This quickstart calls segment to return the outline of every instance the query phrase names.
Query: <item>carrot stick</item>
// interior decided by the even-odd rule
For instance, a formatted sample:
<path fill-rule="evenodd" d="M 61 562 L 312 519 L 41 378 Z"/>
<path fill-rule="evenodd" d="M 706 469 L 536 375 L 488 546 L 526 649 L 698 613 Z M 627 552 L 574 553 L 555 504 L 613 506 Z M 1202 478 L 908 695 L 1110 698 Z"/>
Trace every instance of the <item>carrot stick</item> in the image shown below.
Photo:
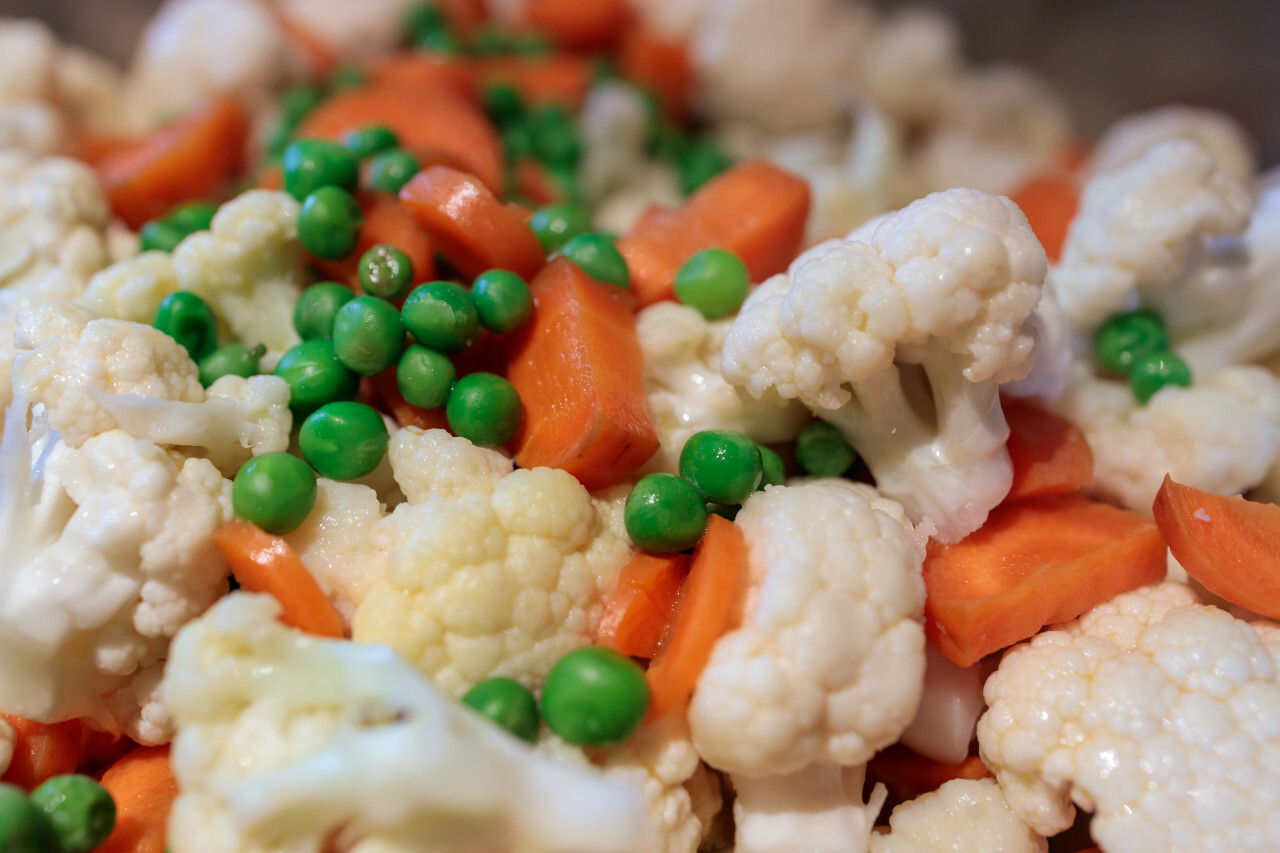
<path fill-rule="evenodd" d="M 687 578 L 680 589 L 673 617 L 646 675 L 650 691 L 649 719 L 655 719 L 671 711 L 683 709 L 693 694 L 698 678 L 707 664 L 716 641 L 732 626 L 744 587 L 747 571 L 747 551 L 741 528 L 720 516 L 710 515 L 705 533 L 695 549 Z"/>
<path fill-rule="evenodd" d="M 507 56 L 490 58 L 480 62 L 476 71 L 481 87 L 502 84 L 513 87 L 525 104 L 535 105 L 557 103 L 574 110 L 580 106 L 591 84 L 593 73 L 592 61 L 586 56 L 560 54 L 548 56 Z"/>
<path fill-rule="evenodd" d="M 14 730 L 15 740 L 11 762 L 0 780 L 19 786 L 29 791 L 51 777 L 75 772 L 80 759 L 83 725 L 77 720 L 55 723 L 44 723 L 3 713 L 4 718 Z"/>
<path fill-rule="evenodd" d="M 556 467 L 571 472 L 591 491 L 621 482 L 651 457 L 660 444 L 647 409 L 642 377 L 642 356 L 636 332 L 631 298 L 627 291 L 593 279 L 568 259 L 556 258 L 529 283 L 535 305 L 531 317 L 508 341 L 505 375 L 519 392 L 524 408 L 523 423 L 510 445 L 520 467 Z"/>
<path fill-rule="evenodd" d="M 415 284 L 435 278 L 435 264 L 432 245 L 429 237 L 395 198 L 381 192 L 361 192 L 357 199 L 363 212 L 364 217 L 355 251 L 347 257 L 336 261 L 313 258 L 312 262 L 329 279 L 346 283 L 360 291 L 358 268 L 360 257 L 374 245 L 386 243 L 396 246 L 408 256 L 413 266 Z"/>
<path fill-rule="evenodd" d="M 619 55 L 620 69 L 622 76 L 650 91 L 657 97 L 665 115 L 673 121 L 682 122 L 686 117 L 695 81 L 695 74 L 686 46 L 680 42 L 663 40 L 640 27 L 630 27 L 624 36 Z"/>
<path fill-rule="evenodd" d="M 1030 637 L 1047 625 L 1068 620 L 1123 592 L 1162 579 L 1166 571 L 1166 550 L 1154 523 L 1136 514 L 1074 495 L 1004 503 L 993 510 L 984 526 L 960 542 L 945 546 L 931 541 L 923 568 L 926 587 L 926 632 L 930 642 L 960 666 L 970 666 L 986 655 Z"/>
<path fill-rule="evenodd" d="M 1079 191 L 1075 177 L 1068 173 L 1054 172 L 1032 179 L 1011 195 L 1011 199 L 1021 208 L 1051 262 L 1058 259 L 1070 225 L 1078 207 Z"/>
<path fill-rule="evenodd" d="M 1213 494 L 1174 482 L 1167 475 L 1154 501 L 1153 511 L 1156 523 L 1170 550 L 1189 575 L 1211 592 L 1239 606 L 1274 619 L 1280 617 L 1280 506 Z"/>
<path fill-rule="evenodd" d="M 764 161 L 752 161 L 738 165 L 713 179 L 687 200 L 681 208 L 664 220 L 652 221 L 620 240 L 617 245 L 629 265 L 632 289 L 640 306 L 674 297 L 674 279 L 678 270 L 693 253 L 708 248 L 723 248 L 737 255 L 746 265 L 753 281 L 758 282 L 785 269 L 800 248 L 811 197 L 806 183 Z"/>
<path fill-rule="evenodd" d="M 509 270 L 527 279 L 533 276 L 543 266 L 544 256 L 540 243 L 520 214 L 507 207 L 473 176 L 444 166 L 432 166 L 419 173 L 402 188 L 399 198 L 406 209 L 426 232 L 450 264 L 469 279 L 487 270 L 498 268 Z"/>
<path fill-rule="evenodd" d="M 524 4 L 523 21 L 529 28 L 546 36 L 558 46 L 573 49 L 605 49 L 616 45 L 630 23 L 630 10 L 625 0 L 530 0 Z"/>
<path fill-rule="evenodd" d="M 900 744 L 895 744 L 876 754 L 867 764 L 868 776 L 884 783 L 891 796 L 902 801 L 909 801 L 934 790 L 951 779 L 965 779 L 976 780 L 993 776 L 977 755 L 970 755 L 958 763 L 941 762 L 922 755 Z"/>
<path fill-rule="evenodd" d="M 247 591 L 272 594 L 282 606 L 281 621 L 294 628 L 323 636 L 342 638 L 343 626 L 341 618 L 312 575 L 292 548 L 283 538 L 269 534 L 252 524 L 241 520 L 233 520 L 214 530 L 214 542 L 231 566 L 236 581 Z"/>
<path fill-rule="evenodd" d="M 617 584 L 605 604 L 604 612 L 596 629 L 593 643 L 615 649 L 625 655 L 650 659 L 656 654 L 663 634 L 671 619 L 680 586 L 689 570 L 689 556 L 684 554 L 662 555 L 637 552 L 621 570 Z"/>
<path fill-rule="evenodd" d="M 1065 494 L 1089 487 L 1093 478 L 1093 462 L 1092 453 L 1081 431 L 1068 420 L 1027 402 L 1005 398 L 1002 402 L 1003 411 L 1010 428 L 1010 436 L 1006 445 L 1013 464 L 1013 484 L 1005 500 Z"/>
<path fill-rule="evenodd" d="M 243 169 L 250 121 L 242 109 L 233 99 L 222 98 L 128 146 L 104 157 L 95 165 L 113 211 L 132 228 L 137 229 L 148 220 L 161 216 L 180 203 L 214 197 Z"/>
<path fill-rule="evenodd" d="M 116 823 L 111 835 L 94 853 L 164 853 L 166 842 L 168 817 L 178 793 L 178 785 L 172 771 L 169 746 L 157 747 L 140 747 L 126 754 L 103 774 L 101 783 L 112 796 L 116 806 Z"/>

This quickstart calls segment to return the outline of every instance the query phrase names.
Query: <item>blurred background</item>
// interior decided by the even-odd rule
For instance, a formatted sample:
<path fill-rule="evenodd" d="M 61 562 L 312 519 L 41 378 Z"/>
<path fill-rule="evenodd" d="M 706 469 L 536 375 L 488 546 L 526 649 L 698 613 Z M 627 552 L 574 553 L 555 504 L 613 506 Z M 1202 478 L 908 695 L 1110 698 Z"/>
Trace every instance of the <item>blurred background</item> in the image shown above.
<path fill-rule="evenodd" d="M 1035 68 L 1048 77 L 1066 98 L 1081 129 L 1092 136 L 1125 113 L 1174 102 L 1217 107 L 1236 116 L 1258 141 L 1261 164 L 1280 164 L 1280 0 L 940 0 L 904 2 L 880 0 L 874 4 L 884 8 L 929 5 L 946 10 L 965 30 L 967 57 L 980 62 L 1009 61 Z M 0 0 L 0 15 L 42 17 L 64 38 L 91 47 L 122 62 L 128 56 L 135 36 L 160 0 Z"/>

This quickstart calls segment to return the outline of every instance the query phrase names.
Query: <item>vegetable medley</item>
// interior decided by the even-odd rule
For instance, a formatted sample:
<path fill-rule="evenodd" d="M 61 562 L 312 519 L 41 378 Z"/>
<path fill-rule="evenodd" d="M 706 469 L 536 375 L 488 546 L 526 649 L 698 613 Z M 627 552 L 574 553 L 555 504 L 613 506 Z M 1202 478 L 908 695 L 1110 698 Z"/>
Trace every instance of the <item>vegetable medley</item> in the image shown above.
<path fill-rule="evenodd" d="M 967 65 L 954 24 L 921 9 L 880 14 L 849 0 L 168 0 L 144 32 L 127 72 L 58 40 L 39 22 L 0 19 L 0 848 L 10 853 L 404 853 L 427 850 L 537 853 L 1266 851 L 1280 843 L 1280 321 L 1280 180 L 1257 172 L 1248 135 L 1226 114 L 1176 105 L 1133 116 L 1086 142 L 1048 87 L 1024 69 Z"/>

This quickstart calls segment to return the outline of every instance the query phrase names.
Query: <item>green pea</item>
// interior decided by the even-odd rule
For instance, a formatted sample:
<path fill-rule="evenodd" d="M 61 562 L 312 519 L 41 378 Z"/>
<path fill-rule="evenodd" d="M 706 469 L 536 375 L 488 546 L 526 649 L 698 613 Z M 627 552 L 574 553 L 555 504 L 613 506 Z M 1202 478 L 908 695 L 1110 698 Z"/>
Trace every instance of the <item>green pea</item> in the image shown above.
<path fill-rule="evenodd" d="M 298 237 L 302 246 L 317 257 L 329 260 L 337 260 L 347 257 L 355 250 L 363 220 L 363 213 L 351 194 L 335 186 L 323 186 L 307 196 L 298 215 Z"/>
<path fill-rule="evenodd" d="M 52 853 L 59 850 L 59 841 L 49 816 L 40 808 L 31 802 L 25 792 L 16 786 L 6 783 L 0 783 L 0 849 L 8 853 Z"/>
<path fill-rule="evenodd" d="M 394 195 L 398 195 L 404 185 L 421 170 L 416 158 L 409 152 L 399 148 L 381 152 L 370 161 L 368 179 L 370 186 L 374 189 Z"/>
<path fill-rule="evenodd" d="M 596 232 L 579 234 L 568 241 L 561 247 L 559 253 L 575 263 L 588 275 L 602 282 L 612 284 L 624 289 L 629 288 L 629 272 L 626 261 L 615 245 L 614 239 L 609 235 Z"/>
<path fill-rule="evenodd" d="M 440 9 L 433 3 L 420 3 L 408 8 L 404 18 L 404 31 L 412 41 L 416 42 L 429 33 L 447 28 L 446 22 Z"/>
<path fill-rule="evenodd" d="M 377 124 L 348 132 L 343 140 L 343 145 L 356 157 L 361 161 L 381 153 L 398 147 L 399 141 L 395 133 L 387 125 Z"/>
<path fill-rule="evenodd" d="M 522 405 L 518 392 L 509 381 L 492 373 L 478 372 L 458 379 L 446 402 L 446 418 L 451 431 L 478 446 L 497 446 L 509 441 L 519 427 L 522 417 Z"/>
<path fill-rule="evenodd" d="M 474 54 L 481 57 L 502 55 L 510 52 L 511 44 L 505 32 L 495 27 L 484 27 L 474 34 L 471 43 L 471 49 Z"/>
<path fill-rule="evenodd" d="M 192 202 L 175 207 L 166 218 L 171 224 L 189 234 L 209 229 L 218 210 L 218 206 L 210 202 Z"/>
<path fill-rule="evenodd" d="M 763 489 L 766 485 L 783 485 L 785 481 L 785 466 L 780 456 L 773 450 L 763 445 L 758 445 L 762 461 L 762 478 L 759 488 Z"/>
<path fill-rule="evenodd" d="M 290 407 L 297 415 L 304 415 L 327 403 L 352 398 L 358 389 L 359 378 L 338 360 L 331 341 L 324 339 L 305 340 L 287 351 L 278 362 L 275 373 L 286 381 L 290 388 Z"/>
<path fill-rule="evenodd" d="M 589 646 L 574 650 L 563 657 L 550 669 L 544 682 L 542 698 L 543 714 L 549 728 L 567 742 L 578 745 L 597 747 L 621 744 L 638 729 L 649 708 L 649 692 L 644 673 L 635 662 L 613 650 L 602 647 Z"/>
<path fill-rule="evenodd" d="M 521 116 L 523 109 L 523 102 L 517 90 L 512 85 L 500 82 L 486 86 L 483 92 L 483 101 L 486 112 L 493 117 L 498 126 L 504 126 L 516 120 Z"/>
<path fill-rule="evenodd" d="M 1192 381 L 1192 375 L 1190 367 L 1183 359 L 1171 351 L 1163 350 L 1138 357 L 1132 364 L 1128 382 L 1134 395 L 1144 405 L 1161 389 L 1170 385 L 1189 387 Z"/>
<path fill-rule="evenodd" d="M 344 66 L 335 70 L 329 78 L 329 87 L 334 92 L 339 92 L 361 88 L 367 83 L 367 75 L 361 69 L 350 66 Z"/>
<path fill-rule="evenodd" d="M 529 223 L 545 252 L 549 254 L 559 249 L 572 238 L 589 231 L 591 226 L 589 217 L 586 211 L 581 205 L 571 202 L 561 202 L 536 210 Z"/>
<path fill-rule="evenodd" d="M 61 853 L 88 853 L 102 844 L 111 833 L 116 821 L 116 805 L 110 793 L 97 782 L 85 775 L 69 774 L 52 777 L 36 788 L 30 795 L 30 802 L 47 814 L 60 844 Z"/>
<path fill-rule="evenodd" d="M 489 270 L 477 277 L 473 283 L 471 293 L 481 325 L 493 332 L 500 334 L 511 332 L 525 323 L 531 315 L 533 307 L 532 299 L 528 286 L 520 276 L 505 270 Z"/>
<path fill-rule="evenodd" d="M 280 105 L 281 125 L 288 128 L 291 132 L 304 118 L 324 101 L 327 95 L 322 87 L 311 85 L 299 85 L 288 90 L 281 96 Z"/>
<path fill-rule="evenodd" d="M 695 486 L 686 480 L 671 474 L 655 473 L 641 478 L 632 489 L 624 508 L 624 523 L 629 537 L 640 549 L 662 553 L 675 553 L 692 547 L 701 537 L 706 525 L 707 511 L 704 499 Z"/>
<path fill-rule="evenodd" d="M 416 344 L 406 348 L 397 365 L 396 372 L 397 384 L 403 398 L 412 405 L 427 409 L 439 408 L 446 404 L 457 376 L 454 364 L 445 354 Z"/>
<path fill-rule="evenodd" d="M 442 30 L 438 30 L 426 34 L 416 41 L 416 46 L 422 51 L 442 56 L 455 56 L 460 54 L 461 48 L 457 39 L 452 33 Z"/>
<path fill-rule="evenodd" d="M 296 304 L 293 319 L 294 326 L 301 338 L 305 340 L 331 338 L 335 318 L 340 308 L 355 298 L 354 292 L 346 286 L 333 282 L 319 282 L 303 290 Z"/>
<path fill-rule="evenodd" d="M 445 352 L 455 352 L 470 346 L 479 334 L 480 322 L 476 304 L 470 293 L 463 287 L 453 282 L 437 281 L 421 285 L 413 290 L 405 300 L 401 310 L 405 326 L 422 345 Z"/>
<path fill-rule="evenodd" d="M 1114 315 L 1102 324 L 1094 334 L 1094 357 L 1104 369 L 1120 375 L 1128 375 L 1137 361 L 1150 354 L 1167 350 L 1169 345 L 1169 335 L 1163 320 L 1154 312 L 1143 310 Z"/>
<path fill-rule="evenodd" d="M 382 372 L 395 364 L 403 349 L 405 329 L 400 313 L 390 302 L 368 295 L 353 299 L 340 308 L 336 316 L 333 329 L 333 347 L 339 361 L 350 370 L 362 376 L 372 376 Z"/>
<path fill-rule="evenodd" d="M 351 401 L 327 403 L 305 419 L 299 433 L 299 446 L 304 459 L 322 476 L 341 481 L 356 479 L 374 470 L 385 454 L 390 437 L 385 422 L 377 411 L 365 404 Z"/>
<path fill-rule="evenodd" d="M 139 232 L 139 252 L 152 251 L 171 252 L 189 234 L 185 230 L 175 225 L 167 219 L 150 220 L 143 225 Z"/>
<path fill-rule="evenodd" d="M 513 163 L 525 157 L 533 156 L 532 141 L 526 122 L 522 121 L 517 118 L 507 123 L 502 130 L 501 137 L 503 150 L 508 162 Z"/>
<path fill-rule="evenodd" d="M 270 452 L 253 457 L 240 468 L 233 481 L 232 504 L 235 514 L 273 534 L 283 535 L 296 529 L 305 519 L 314 505 L 317 492 L 316 477 L 305 461 L 285 452 Z"/>
<path fill-rule="evenodd" d="M 696 433 L 687 440 L 681 452 L 679 463 L 680 475 L 691 482 L 702 494 L 705 501 L 725 504 L 739 504 L 759 486 L 763 475 L 763 464 L 758 445 L 746 436 L 731 430 L 706 430 Z"/>
<path fill-rule="evenodd" d="M 215 349 L 217 341 L 217 323 L 215 315 L 205 300 L 190 291 L 178 291 L 167 296 L 158 307 L 153 323 L 154 327 L 170 336 L 185 348 L 192 359 L 198 362 Z"/>
<path fill-rule="evenodd" d="M 537 741 L 540 718 L 535 698 L 528 689 L 512 678 L 494 677 L 476 684 L 462 698 L 462 703 L 473 709 L 513 735 L 529 743 Z"/>
<path fill-rule="evenodd" d="M 203 386 L 207 388 L 222 376 L 231 375 L 248 378 L 259 374 L 260 362 L 266 351 L 265 345 L 260 343 L 250 348 L 238 343 L 224 346 L 214 351 L 199 362 L 199 377 Z"/>
<path fill-rule="evenodd" d="M 330 141 L 317 139 L 303 139 L 291 143 L 284 151 L 282 159 L 284 189 L 300 201 L 322 187 L 336 187 L 350 192 L 355 190 L 359 180 L 359 163 L 354 154 L 343 146 Z"/>
<path fill-rule="evenodd" d="M 695 192 L 712 179 L 729 168 L 733 161 L 713 143 L 707 140 L 700 140 L 692 143 L 677 156 L 676 163 L 682 190 L 686 195 Z"/>
<path fill-rule="evenodd" d="M 414 273 L 412 262 L 405 253 L 393 245 L 382 242 L 373 246 L 362 255 L 357 265 L 358 275 L 361 287 L 367 294 L 391 301 L 395 301 L 403 297 L 411 286 Z"/>
<path fill-rule="evenodd" d="M 825 422 L 817 422 L 804 427 L 796 438 L 795 451 L 796 461 L 809 474 L 816 477 L 838 477 L 850 468 L 857 459 L 856 452 L 840 432 L 833 426 Z"/>
<path fill-rule="evenodd" d="M 530 111 L 528 115 L 528 129 L 533 154 L 548 164 L 566 166 L 576 166 L 581 154 L 581 143 L 574 123 L 562 106 L 552 104 Z"/>
<path fill-rule="evenodd" d="M 696 309 L 709 320 L 719 319 L 736 311 L 744 302 L 749 290 L 749 273 L 744 263 L 735 255 L 723 249 L 707 249 L 695 253 L 681 267 L 676 274 L 674 282 L 675 292 L 679 301 Z"/>

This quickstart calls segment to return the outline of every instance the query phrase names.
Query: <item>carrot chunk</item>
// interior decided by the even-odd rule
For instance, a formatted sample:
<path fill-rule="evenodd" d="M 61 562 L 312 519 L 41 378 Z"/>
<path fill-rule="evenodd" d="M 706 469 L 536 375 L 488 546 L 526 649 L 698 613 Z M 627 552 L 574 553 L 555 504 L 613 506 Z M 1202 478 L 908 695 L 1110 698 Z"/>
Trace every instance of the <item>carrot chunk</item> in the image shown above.
<path fill-rule="evenodd" d="M 959 779 L 979 780 L 993 775 L 977 755 L 970 755 L 958 763 L 941 762 L 920 754 L 901 744 L 895 744 L 879 752 L 868 762 L 867 771 L 869 777 L 884 783 L 891 796 L 897 800 L 908 801 L 935 790 L 948 781 Z"/>
<path fill-rule="evenodd" d="M 930 542 L 923 570 L 926 587 L 926 632 L 930 641 L 957 665 L 970 666 L 985 656 L 1032 636 L 1046 625 L 1068 620 L 1121 593 L 1162 579 L 1166 571 L 1166 550 L 1154 523 L 1136 514 L 1074 495 L 1004 503 L 993 510 L 983 527 L 959 542 L 948 545 Z"/>
<path fill-rule="evenodd" d="M 521 468 L 544 466 L 566 469 L 592 490 L 621 482 L 651 457 L 660 444 L 647 408 L 642 379 L 642 356 L 636 332 L 631 298 L 625 290 L 594 280 L 568 259 L 555 258 L 529 283 L 535 307 L 528 322 L 509 337 L 505 374 L 520 394 L 524 409 L 522 425 L 510 445 Z"/>
<path fill-rule="evenodd" d="M 282 606 L 281 621 L 294 628 L 323 636 L 342 638 L 343 626 L 341 618 L 313 576 L 290 545 L 282 538 L 267 533 L 253 524 L 240 520 L 233 520 L 214 530 L 214 543 L 231 565 L 236 580 L 245 591 L 271 594 Z"/>
<path fill-rule="evenodd" d="M 4 718 L 14 730 L 15 739 L 11 761 L 0 780 L 23 788 L 29 791 L 51 777 L 75 772 L 80 760 L 83 726 L 78 720 L 55 723 L 44 723 L 3 713 Z"/>
<path fill-rule="evenodd" d="M 1004 398 L 1002 402 L 1003 411 L 1010 428 L 1010 436 L 1006 445 L 1013 465 L 1013 484 L 1005 500 L 1066 494 L 1089 487 L 1093 478 L 1093 457 L 1083 433 L 1070 421 L 1028 402 Z"/>
<path fill-rule="evenodd" d="M 632 16 L 626 0 L 526 0 L 523 12 L 523 22 L 529 28 L 546 36 L 558 46 L 573 49 L 605 49 L 616 45 L 628 27 Z"/>
<path fill-rule="evenodd" d="M 705 248 L 723 248 L 737 255 L 747 267 L 753 281 L 758 282 L 785 270 L 801 246 L 810 200 L 808 184 L 764 161 L 751 161 L 737 166 L 711 180 L 668 217 L 646 219 L 646 225 L 618 241 L 618 247 L 628 263 L 633 291 L 641 307 L 673 297 L 675 274 L 690 256 Z"/>
<path fill-rule="evenodd" d="M 1153 511 L 1156 523 L 1170 550 L 1186 571 L 1209 591 L 1239 606 L 1274 619 L 1280 618 L 1280 506 L 1213 494 L 1177 483 L 1167 475 L 1154 501 Z"/>
<path fill-rule="evenodd" d="M 1075 216 L 1079 201 L 1079 191 L 1075 177 L 1069 173 L 1055 172 L 1033 178 L 1011 195 L 1011 199 L 1021 208 L 1051 262 L 1058 260 L 1071 222 Z"/>
<path fill-rule="evenodd" d="M 313 258 L 313 263 L 329 279 L 346 283 L 359 291 L 358 263 L 361 256 L 376 244 L 391 244 L 405 253 L 413 265 L 414 283 L 432 280 L 436 274 L 432 243 L 426 233 L 408 213 L 396 198 L 380 192 L 361 192 L 357 198 L 364 216 L 355 251 L 347 257 L 336 261 Z"/>
<path fill-rule="evenodd" d="M 491 58 L 478 63 L 477 74 L 481 87 L 499 84 L 512 86 L 525 104 L 536 105 L 556 103 L 574 110 L 580 106 L 592 82 L 593 72 L 592 62 L 587 56 L 560 54 L 547 56 L 508 56 Z"/>
<path fill-rule="evenodd" d="M 695 74 L 686 45 L 680 42 L 664 40 L 640 27 L 631 27 L 624 36 L 619 55 L 620 71 L 623 77 L 652 92 L 657 98 L 666 117 L 679 123 L 686 118 L 695 81 Z"/>
<path fill-rule="evenodd" d="M 690 558 L 687 554 L 657 555 L 638 551 L 621 570 L 617 584 L 605 604 L 604 612 L 595 632 L 594 644 L 606 646 L 631 657 L 651 658 L 656 654 L 664 632 L 670 622 L 681 584 L 688 573 Z"/>
<path fill-rule="evenodd" d="M 178 786 L 171 767 L 169 746 L 157 747 L 138 747 L 125 755 L 103 773 L 101 783 L 112 796 L 116 806 L 116 824 L 111 834 L 95 853 L 163 853 L 166 844 L 169 813 L 178 794 Z"/>
<path fill-rule="evenodd" d="M 369 82 L 376 88 L 401 88 L 414 92 L 436 89 L 444 89 L 468 98 L 474 98 L 476 94 L 475 70 L 470 63 L 456 58 L 439 56 L 417 51 L 412 51 L 393 55 L 374 64 L 368 71 Z"/>

